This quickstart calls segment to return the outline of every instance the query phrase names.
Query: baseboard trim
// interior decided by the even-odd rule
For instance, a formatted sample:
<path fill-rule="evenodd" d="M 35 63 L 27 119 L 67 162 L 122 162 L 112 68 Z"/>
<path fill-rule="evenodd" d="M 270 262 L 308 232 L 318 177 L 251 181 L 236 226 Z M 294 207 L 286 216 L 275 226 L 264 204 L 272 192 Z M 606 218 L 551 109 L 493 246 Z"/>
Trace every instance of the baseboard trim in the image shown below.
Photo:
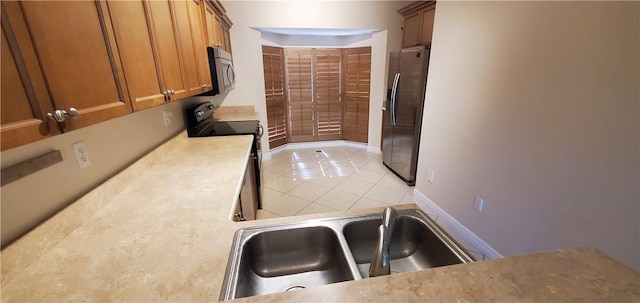
<path fill-rule="evenodd" d="M 487 243 L 437 205 L 417 189 L 415 189 L 413 194 L 418 204 L 425 212 L 435 215 L 435 219 L 437 223 L 464 247 L 474 253 L 474 252 L 481 255 L 483 259 L 490 259 L 501 258 L 504 256 L 501 254 Z"/>
<path fill-rule="evenodd" d="M 378 154 L 382 153 L 380 148 L 372 146 L 367 146 L 367 151 L 372 153 L 376 153 Z"/>
<path fill-rule="evenodd" d="M 288 143 L 284 145 L 271 149 L 268 153 L 263 153 L 263 160 L 267 154 L 270 159 L 272 154 L 275 154 L 281 151 L 286 150 L 296 149 L 313 148 L 334 147 L 339 146 L 348 146 L 365 149 L 370 152 L 380 153 L 380 148 L 372 147 L 365 143 L 361 143 L 357 142 L 341 140 L 334 140 L 332 141 L 318 141 L 308 142 Z"/>

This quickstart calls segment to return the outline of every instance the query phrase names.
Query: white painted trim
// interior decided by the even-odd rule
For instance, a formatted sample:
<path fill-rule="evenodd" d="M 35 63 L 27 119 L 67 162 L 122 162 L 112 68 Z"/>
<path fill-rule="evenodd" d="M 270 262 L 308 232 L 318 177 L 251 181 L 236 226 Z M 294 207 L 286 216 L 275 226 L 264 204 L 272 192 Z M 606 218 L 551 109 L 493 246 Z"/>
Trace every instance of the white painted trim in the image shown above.
<path fill-rule="evenodd" d="M 437 223 L 447 232 L 463 246 L 469 250 L 472 250 L 483 255 L 488 259 L 502 258 L 504 256 L 487 243 L 437 205 L 422 193 L 415 188 L 413 193 L 418 205 L 424 211 L 435 215 Z"/>
<path fill-rule="evenodd" d="M 312 148 L 334 147 L 339 146 L 349 146 L 358 148 L 367 149 L 367 151 L 376 152 L 378 149 L 371 147 L 364 143 L 355 142 L 342 140 L 335 140 L 331 141 L 318 141 L 308 142 L 288 143 L 284 145 L 271 149 L 270 148 L 269 157 L 270 159 L 271 155 L 284 150 Z M 263 155 L 263 159 L 267 160 L 265 157 L 266 153 Z M 373 150 L 368 150 L 371 148 Z"/>
<path fill-rule="evenodd" d="M 368 144 L 367 148 L 367 152 L 376 153 L 378 154 L 382 153 L 380 148 L 372 146 L 369 146 Z"/>
<path fill-rule="evenodd" d="M 265 161 L 271 159 L 271 151 L 267 152 L 262 154 L 262 160 Z"/>

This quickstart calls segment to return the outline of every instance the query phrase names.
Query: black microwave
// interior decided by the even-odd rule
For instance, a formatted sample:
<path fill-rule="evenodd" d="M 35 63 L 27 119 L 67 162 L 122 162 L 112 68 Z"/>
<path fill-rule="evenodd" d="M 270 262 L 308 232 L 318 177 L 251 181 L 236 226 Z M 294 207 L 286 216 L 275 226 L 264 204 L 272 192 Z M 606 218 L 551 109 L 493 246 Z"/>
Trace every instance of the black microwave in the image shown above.
<path fill-rule="evenodd" d="M 225 94 L 234 89 L 235 81 L 235 73 L 233 67 L 231 54 L 219 48 L 207 47 L 207 51 L 212 84 L 212 90 L 201 94 L 201 96 L 211 96 L 221 94 Z"/>

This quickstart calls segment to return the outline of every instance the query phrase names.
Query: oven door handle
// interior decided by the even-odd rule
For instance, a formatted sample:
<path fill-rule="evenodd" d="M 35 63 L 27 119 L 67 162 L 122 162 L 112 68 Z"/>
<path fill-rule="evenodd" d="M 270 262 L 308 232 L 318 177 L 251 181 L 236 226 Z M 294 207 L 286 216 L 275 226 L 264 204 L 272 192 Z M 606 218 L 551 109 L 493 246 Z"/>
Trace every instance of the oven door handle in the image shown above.
<path fill-rule="evenodd" d="M 258 124 L 258 130 L 257 135 L 258 139 L 260 139 L 264 133 L 264 129 L 262 125 L 260 124 Z"/>

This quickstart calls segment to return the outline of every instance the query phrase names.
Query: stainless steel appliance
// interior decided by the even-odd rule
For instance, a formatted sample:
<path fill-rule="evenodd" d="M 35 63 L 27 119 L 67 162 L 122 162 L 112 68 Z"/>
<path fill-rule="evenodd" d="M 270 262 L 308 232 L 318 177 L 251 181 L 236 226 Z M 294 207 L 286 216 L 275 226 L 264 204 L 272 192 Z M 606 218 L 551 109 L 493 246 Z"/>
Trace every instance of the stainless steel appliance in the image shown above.
<path fill-rule="evenodd" d="M 212 90 L 201 94 L 201 96 L 211 96 L 221 94 L 225 94 L 234 89 L 235 81 L 235 73 L 233 67 L 231 54 L 219 48 L 207 47 L 208 58 L 212 84 Z"/>
<path fill-rule="evenodd" d="M 424 101 L 429 58 L 430 47 L 421 46 L 403 49 L 399 52 L 390 52 L 387 97 L 386 103 L 383 109 L 383 137 L 382 142 L 383 164 L 409 185 L 415 185 L 416 170 Z"/>
<path fill-rule="evenodd" d="M 263 134 L 263 128 L 257 120 L 241 121 L 214 121 L 213 114 L 215 107 L 211 102 L 203 102 L 193 107 L 187 111 L 188 121 L 187 133 L 189 137 L 227 136 L 230 135 L 253 135 L 254 139 L 252 144 L 250 158 L 252 161 L 248 167 L 253 167 L 254 172 L 252 177 L 255 181 L 256 189 L 255 198 L 255 205 L 245 207 L 244 214 L 253 214 L 253 218 L 248 215 L 246 219 L 255 219 L 255 212 L 247 211 L 247 209 L 258 209 L 262 208 L 261 191 L 261 165 L 262 159 L 260 139 Z M 244 182 L 246 183 L 246 177 Z"/>

